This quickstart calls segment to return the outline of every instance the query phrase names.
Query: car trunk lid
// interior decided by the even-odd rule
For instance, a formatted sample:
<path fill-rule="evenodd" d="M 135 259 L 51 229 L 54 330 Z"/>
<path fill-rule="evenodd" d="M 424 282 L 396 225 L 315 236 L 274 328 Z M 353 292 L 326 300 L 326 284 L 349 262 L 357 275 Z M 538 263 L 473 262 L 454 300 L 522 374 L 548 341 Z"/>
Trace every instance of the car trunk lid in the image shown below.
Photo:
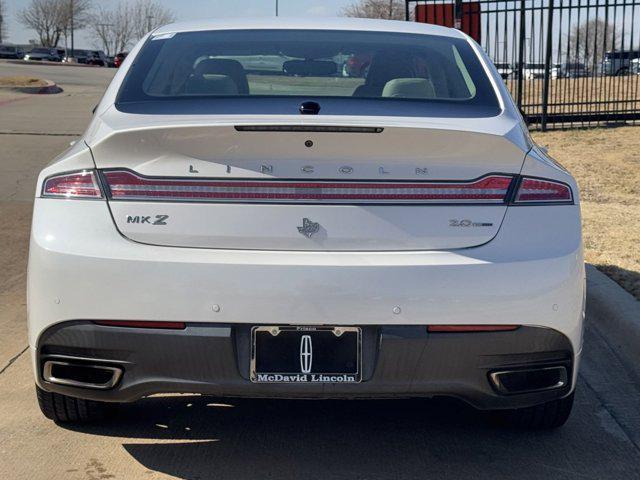
<path fill-rule="evenodd" d="M 95 160 L 109 194 L 109 204 L 117 227 L 123 235 L 137 242 L 169 246 L 236 249 L 346 251 L 440 250 L 472 247 L 488 242 L 497 234 L 507 207 L 507 197 L 523 162 L 524 152 L 506 136 L 439 126 L 354 126 L 280 122 L 250 124 L 242 123 L 154 126 L 116 131 L 92 145 Z"/>

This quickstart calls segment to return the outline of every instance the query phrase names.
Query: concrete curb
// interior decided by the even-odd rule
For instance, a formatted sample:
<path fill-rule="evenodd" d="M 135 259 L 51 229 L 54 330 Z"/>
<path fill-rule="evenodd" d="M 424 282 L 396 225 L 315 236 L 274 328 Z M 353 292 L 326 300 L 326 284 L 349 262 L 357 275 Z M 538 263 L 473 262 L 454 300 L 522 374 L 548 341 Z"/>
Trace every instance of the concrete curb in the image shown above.
<path fill-rule="evenodd" d="M 47 85 L 41 86 L 0 86 L 0 90 L 9 91 L 32 94 L 55 94 L 60 93 L 64 90 L 56 84 L 56 83 L 46 79 L 44 79 Z"/>
<path fill-rule="evenodd" d="M 592 265 L 586 264 L 587 276 L 587 309 L 590 313 L 589 317 L 598 319 L 597 325 L 593 325 L 603 337 L 607 338 L 607 343 L 614 349 L 617 356 L 630 373 L 637 377 L 635 381 L 640 381 L 640 373 L 638 367 L 638 363 L 640 359 L 640 302 L 604 274 L 599 271 Z"/>

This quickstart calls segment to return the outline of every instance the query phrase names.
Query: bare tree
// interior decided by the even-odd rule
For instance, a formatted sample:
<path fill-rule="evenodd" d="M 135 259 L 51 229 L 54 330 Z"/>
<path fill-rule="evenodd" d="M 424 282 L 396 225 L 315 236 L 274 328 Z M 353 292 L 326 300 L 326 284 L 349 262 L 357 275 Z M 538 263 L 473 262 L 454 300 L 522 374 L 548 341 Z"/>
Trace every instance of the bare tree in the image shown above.
<path fill-rule="evenodd" d="M 36 31 L 41 45 L 53 47 L 57 45 L 60 39 L 62 32 L 61 26 L 63 22 L 61 21 L 60 0 L 32 0 L 30 4 L 18 13 L 18 20 L 26 27 Z"/>
<path fill-rule="evenodd" d="M 116 8 L 109 10 L 100 5 L 95 12 L 91 23 L 91 27 L 96 39 L 96 45 L 105 51 L 108 56 L 114 55 L 125 50 L 130 45 L 133 40 L 134 34 L 133 22 L 131 16 L 131 11 L 126 3 L 122 2 L 115 7 Z"/>
<path fill-rule="evenodd" d="M 109 56 L 125 50 L 134 42 L 143 37 L 149 31 L 174 20 L 175 16 L 173 12 L 165 8 L 154 0 L 139 0 L 134 3 L 123 0 L 112 9 L 108 9 L 101 5 L 95 10 L 90 23 L 98 47 L 104 50 Z"/>
<path fill-rule="evenodd" d="M 405 8 L 403 0 L 358 0 L 358 1 L 344 8 L 341 14 L 348 17 L 371 18 L 397 20 L 405 20 Z"/>
<path fill-rule="evenodd" d="M 613 23 L 606 23 L 602 18 L 596 18 L 582 23 L 573 27 L 569 35 L 566 54 L 569 61 L 573 62 L 597 65 L 602 61 L 605 52 L 615 49 L 622 49 L 621 40 L 620 29 L 614 29 Z"/>
<path fill-rule="evenodd" d="M 92 0 L 58 0 L 60 3 L 62 35 L 66 38 L 70 36 L 71 30 L 81 30 L 87 27 L 91 19 Z"/>
<path fill-rule="evenodd" d="M 150 31 L 161 26 L 175 21 L 175 16 L 174 12 L 166 8 L 155 0 L 139 0 L 131 6 L 134 35 L 136 39 L 140 39 Z"/>
<path fill-rule="evenodd" d="M 6 35 L 6 6 L 4 2 L 4 0 L 0 0 L 0 43 L 2 43 Z"/>
<path fill-rule="evenodd" d="M 40 41 L 41 45 L 53 47 L 57 46 L 62 36 L 67 35 L 71 28 L 72 24 L 74 29 L 80 29 L 84 27 L 89 17 L 88 15 L 91 4 L 91 0 L 31 0 L 30 4 L 18 13 L 18 19 L 22 24 L 31 29 L 36 31 Z"/>

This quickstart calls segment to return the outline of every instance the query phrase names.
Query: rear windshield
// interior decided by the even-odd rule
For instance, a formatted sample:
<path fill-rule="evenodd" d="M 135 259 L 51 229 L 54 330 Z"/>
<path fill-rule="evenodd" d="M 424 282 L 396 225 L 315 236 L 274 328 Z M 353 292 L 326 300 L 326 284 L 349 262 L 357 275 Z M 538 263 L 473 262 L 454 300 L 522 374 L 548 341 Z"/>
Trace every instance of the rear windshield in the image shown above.
<path fill-rule="evenodd" d="M 338 111 L 340 104 L 349 109 L 360 102 L 365 114 L 384 109 L 385 115 L 423 113 L 453 106 L 464 115 L 465 109 L 470 116 L 498 114 L 499 106 L 494 90 L 476 54 L 465 40 L 438 36 L 379 32 L 295 30 L 231 30 L 188 32 L 158 36 L 148 40 L 136 58 L 123 83 L 116 102 L 119 109 L 127 110 L 127 104 L 170 102 L 174 113 L 190 109 L 196 99 L 199 107 L 228 111 L 233 104 L 247 106 L 247 99 L 259 113 L 280 113 L 284 105 L 293 105 L 292 100 L 317 100 L 332 111 L 323 113 L 358 113 Z M 274 99 L 284 99 L 279 108 Z M 414 104 L 409 109 L 402 103 Z"/>

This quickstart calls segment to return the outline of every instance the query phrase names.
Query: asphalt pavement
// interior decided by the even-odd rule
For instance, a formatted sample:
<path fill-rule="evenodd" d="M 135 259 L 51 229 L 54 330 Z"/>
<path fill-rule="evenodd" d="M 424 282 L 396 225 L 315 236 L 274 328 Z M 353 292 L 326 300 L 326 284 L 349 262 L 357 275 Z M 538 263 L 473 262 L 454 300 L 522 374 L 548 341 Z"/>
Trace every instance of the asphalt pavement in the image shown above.
<path fill-rule="evenodd" d="M 620 345 L 611 339 L 603 311 L 589 305 L 583 358 L 574 411 L 565 428 L 550 432 L 527 432 L 496 427 L 488 416 L 453 400 L 378 401 L 279 401 L 223 400 L 191 395 L 153 397 L 119 408 L 108 423 L 81 427 L 57 426 L 40 415 L 36 402 L 26 336 L 25 277 L 31 209 L 37 172 L 83 131 L 114 70 L 72 67 L 26 66 L 0 63 L 0 77 L 29 69 L 29 75 L 45 77 L 60 83 L 65 92 L 57 95 L 0 94 L 0 333 L 0 479 L 154 479 L 158 478 L 219 479 L 469 479 L 640 479 L 640 386 L 638 369 L 620 354 Z M 590 283 L 600 285 L 604 280 L 590 269 Z"/>

